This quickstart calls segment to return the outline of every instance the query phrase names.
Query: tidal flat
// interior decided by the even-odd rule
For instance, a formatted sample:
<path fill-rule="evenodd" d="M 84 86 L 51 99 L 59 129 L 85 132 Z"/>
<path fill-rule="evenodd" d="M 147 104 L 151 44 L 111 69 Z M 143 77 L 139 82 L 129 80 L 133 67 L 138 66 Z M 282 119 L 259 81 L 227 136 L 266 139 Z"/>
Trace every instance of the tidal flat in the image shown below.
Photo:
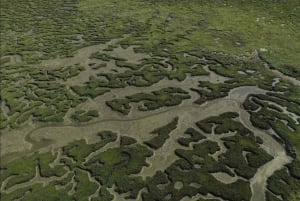
<path fill-rule="evenodd" d="M 2 201 L 34 201 L 43 199 L 47 201 L 234 201 L 300 201 L 300 2 L 295 0 L 287 1 L 249 1 L 221 0 L 205 1 L 107 0 L 66 0 L 40 1 L 2 0 L 0 9 L 1 41 L 0 63 L 1 93 L 0 116 L 0 196 Z"/>

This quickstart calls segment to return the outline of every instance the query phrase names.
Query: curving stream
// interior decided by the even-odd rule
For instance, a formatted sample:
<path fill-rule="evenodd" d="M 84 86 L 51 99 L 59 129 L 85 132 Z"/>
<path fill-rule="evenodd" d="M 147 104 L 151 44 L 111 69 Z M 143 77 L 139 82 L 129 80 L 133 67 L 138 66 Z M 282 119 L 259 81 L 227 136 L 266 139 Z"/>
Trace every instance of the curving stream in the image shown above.
<path fill-rule="evenodd" d="M 264 94 L 268 92 L 255 86 L 245 86 L 232 89 L 227 97 L 207 102 L 201 106 L 193 103 L 199 96 L 194 92 L 190 91 L 190 86 L 197 86 L 199 79 L 203 81 L 209 81 L 215 83 L 221 83 L 229 79 L 215 73 L 206 66 L 204 68 L 209 74 L 208 76 L 188 77 L 181 82 L 164 79 L 146 89 L 132 86 L 122 89 L 112 89 L 111 92 L 81 105 L 81 107 L 93 107 L 102 112 L 105 119 L 101 119 L 93 122 L 75 125 L 71 123 L 67 125 L 49 125 L 45 126 L 31 125 L 23 129 L 17 129 L 13 132 L 1 136 L 1 150 L 4 144 L 6 152 L 1 154 L 1 162 L 5 163 L 15 158 L 20 157 L 38 150 L 48 151 L 54 148 L 61 147 L 77 139 L 85 139 L 89 143 L 99 140 L 95 131 L 107 130 L 111 130 L 115 132 L 134 137 L 137 141 L 141 143 L 151 138 L 149 134 L 153 129 L 167 124 L 175 117 L 179 116 L 178 128 L 171 133 L 170 137 L 160 149 L 154 151 L 154 155 L 148 158 L 147 161 L 150 165 L 143 168 L 139 174 L 143 177 L 154 175 L 156 171 L 165 169 L 178 159 L 173 152 L 181 146 L 176 141 L 183 133 L 186 128 L 193 127 L 196 121 L 200 121 L 211 116 L 216 116 L 226 112 L 235 112 L 239 113 L 239 120 L 247 128 L 263 140 L 262 148 L 268 153 L 274 157 L 274 159 L 260 167 L 250 182 L 251 189 L 253 194 L 251 201 L 265 201 L 265 191 L 268 178 L 276 171 L 282 168 L 293 160 L 287 154 L 284 147 L 270 135 L 265 131 L 254 127 L 250 121 L 250 116 L 248 112 L 242 108 L 242 104 L 249 94 Z M 189 92 L 192 98 L 184 101 L 178 106 L 163 108 L 153 111 L 143 112 L 134 107 L 128 116 L 120 115 L 116 113 L 112 113 L 110 109 L 105 106 L 105 101 L 115 98 L 121 98 L 129 94 L 134 94 L 140 92 L 149 92 L 168 87 L 180 87 Z M 92 53 L 97 52 L 130 36 L 125 34 L 123 38 L 112 40 L 106 44 L 95 45 L 80 49 L 72 58 L 60 58 L 49 60 L 45 60 L 40 63 L 40 67 L 45 68 L 56 68 L 62 66 L 74 65 L 78 63 L 88 66 L 90 60 L 89 58 Z M 113 56 L 126 57 L 133 63 L 138 63 L 140 59 L 149 57 L 147 55 L 134 53 L 132 47 L 126 50 L 119 48 L 112 52 Z M 273 72 L 277 77 L 272 85 L 274 86 L 282 79 L 289 81 L 295 85 L 300 87 L 300 81 L 295 78 L 285 75 L 277 70 L 270 69 L 269 65 L 265 62 L 265 68 Z M 69 85 L 79 84 L 84 82 L 95 72 L 87 69 L 78 77 L 70 79 L 67 83 Z M 11 56 L 11 63 L 21 63 L 22 59 L 19 55 Z M 108 144 L 106 148 L 117 146 L 117 143 L 113 144 Z M 35 180 L 42 181 L 38 173 Z M 109 190 L 115 195 L 115 201 L 117 198 L 113 188 Z M 189 200 L 195 200 L 201 197 L 196 196 Z M 72 113 L 74 109 L 71 109 L 66 116 Z M 112 66 L 108 66 L 106 70 L 111 70 Z M 25 139 L 15 139 L 23 137 Z M 253 53 L 258 56 L 257 52 Z"/>
<path fill-rule="evenodd" d="M 190 101 L 183 102 L 181 105 L 165 109 L 164 108 L 152 113 L 145 115 L 145 113 L 138 111 L 134 111 L 134 113 L 141 113 L 132 118 L 132 116 L 126 117 L 104 119 L 94 122 L 78 125 L 45 126 L 36 128 L 28 132 L 25 136 L 25 141 L 31 144 L 31 148 L 26 151 L 18 152 L 16 156 L 21 156 L 41 149 L 48 150 L 62 146 L 76 139 L 86 139 L 88 143 L 98 140 L 94 131 L 106 130 L 110 130 L 130 136 L 134 137 L 139 142 L 145 141 L 151 137 L 149 133 L 153 128 L 162 126 L 169 122 L 176 116 L 180 116 L 180 129 L 176 129 L 172 135 L 161 149 L 156 150 L 154 156 L 149 159 L 150 166 L 142 169 L 143 176 L 152 176 L 157 170 L 166 168 L 177 159 L 174 155 L 174 150 L 179 147 L 172 146 L 176 140 L 183 133 L 176 130 L 182 131 L 186 128 L 193 126 L 195 121 L 201 120 L 211 116 L 219 115 L 226 112 L 238 112 L 240 115 L 240 121 L 250 130 L 256 135 L 262 138 L 263 142 L 262 148 L 275 158 L 261 167 L 260 167 L 255 175 L 250 181 L 251 187 L 253 194 L 252 201 L 265 200 L 265 189 L 267 180 L 275 171 L 280 169 L 285 165 L 291 161 L 282 145 L 264 131 L 256 128 L 252 125 L 249 119 L 249 114 L 242 108 L 242 104 L 249 94 L 257 93 L 266 93 L 266 91 L 254 86 L 237 87 L 232 90 L 227 97 L 214 100 L 201 105 L 197 105 Z"/>

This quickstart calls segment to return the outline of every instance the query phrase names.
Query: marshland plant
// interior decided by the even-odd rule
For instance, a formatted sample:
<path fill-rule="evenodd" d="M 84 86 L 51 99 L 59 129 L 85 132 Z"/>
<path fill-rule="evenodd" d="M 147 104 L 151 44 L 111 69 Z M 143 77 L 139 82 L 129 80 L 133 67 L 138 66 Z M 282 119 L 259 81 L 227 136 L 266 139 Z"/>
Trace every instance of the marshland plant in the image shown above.
<path fill-rule="evenodd" d="M 0 169 L 1 177 L 0 195 L 2 201 L 74 201 L 296 201 L 300 199 L 300 2 L 296 0 L 281 1 L 195 0 L 125 0 L 121 1 L 111 0 L 1 0 L 1 55 L 1 88 L 0 133 L 1 153 Z"/>

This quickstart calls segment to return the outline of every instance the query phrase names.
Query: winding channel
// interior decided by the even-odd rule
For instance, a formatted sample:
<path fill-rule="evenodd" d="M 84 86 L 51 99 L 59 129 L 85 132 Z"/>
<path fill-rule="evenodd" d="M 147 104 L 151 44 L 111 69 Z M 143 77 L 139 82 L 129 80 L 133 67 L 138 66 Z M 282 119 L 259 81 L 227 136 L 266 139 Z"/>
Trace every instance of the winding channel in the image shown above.
<path fill-rule="evenodd" d="M 267 92 L 254 86 L 247 86 L 245 87 L 239 87 L 232 90 L 227 97 L 214 100 L 201 105 L 197 105 L 192 103 L 186 104 L 182 104 L 178 106 L 162 110 L 158 112 L 135 118 L 122 119 L 118 118 L 103 119 L 99 121 L 78 125 L 45 126 L 36 128 L 27 133 L 24 140 L 32 145 L 30 150 L 18 153 L 18 156 L 23 156 L 26 154 L 42 149 L 49 149 L 54 148 L 83 137 L 93 142 L 94 131 L 107 130 L 112 130 L 122 134 L 133 135 L 140 143 L 148 137 L 149 137 L 148 133 L 154 125 L 157 127 L 164 124 L 174 117 L 179 116 L 186 119 L 188 123 L 184 124 L 185 126 L 189 126 L 202 119 L 212 116 L 219 115 L 226 112 L 238 112 L 240 115 L 240 121 L 250 130 L 256 135 L 262 138 L 264 142 L 262 148 L 275 158 L 259 168 L 256 174 L 250 181 L 250 183 L 253 195 L 251 201 L 259 200 L 264 201 L 265 199 L 265 192 L 267 179 L 276 171 L 284 167 L 287 163 L 291 162 L 291 158 L 286 153 L 284 147 L 268 134 L 264 131 L 256 128 L 252 125 L 249 119 L 249 114 L 242 108 L 242 104 L 249 94 L 262 93 Z M 172 153 L 166 153 L 167 155 Z"/>
<path fill-rule="evenodd" d="M 239 119 L 245 127 L 252 131 L 253 133 L 263 139 L 263 143 L 262 148 L 275 158 L 260 167 L 250 182 L 252 193 L 251 201 L 265 201 L 266 184 L 269 177 L 276 171 L 282 168 L 292 160 L 287 154 L 283 146 L 272 137 L 268 133 L 253 126 L 251 122 L 249 113 L 243 109 L 242 104 L 248 95 L 253 94 L 263 94 L 267 91 L 251 86 L 233 88 L 227 97 L 214 100 L 201 105 L 193 104 L 193 99 L 178 106 L 157 110 L 159 111 L 145 115 L 141 112 L 133 111 L 142 114 L 135 117 L 115 117 L 104 119 L 98 121 L 76 125 L 72 124 L 64 125 L 50 125 L 37 127 L 29 131 L 25 134 L 24 141 L 31 145 L 29 149 L 7 154 L 1 156 L 1 162 L 3 163 L 17 157 L 24 156 L 38 150 L 48 150 L 62 146 L 76 139 L 80 139 L 84 138 L 88 141 L 95 141 L 95 131 L 106 130 L 112 130 L 117 132 L 135 137 L 140 143 L 149 137 L 148 132 L 157 127 L 164 125 L 176 116 L 183 117 L 182 126 L 186 127 L 191 126 L 197 121 L 213 116 L 219 115 L 226 112 L 238 112 L 240 115 Z M 45 61 L 40 65 L 44 67 L 55 66 L 59 66 L 62 64 L 74 64 L 79 63 L 84 60 L 88 61 L 89 56 L 93 53 L 106 48 L 107 46 L 129 36 L 125 35 L 123 38 L 112 41 L 105 45 L 97 45 L 84 48 L 80 51 L 72 59 L 62 59 Z M 167 148 L 161 150 L 163 154 L 158 155 L 151 160 L 152 165 L 143 172 L 150 175 L 158 169 L 167 167 L 177 159 L 172 157 L 174 146 L 166 146 Z M 300 81 L 295 78 L 285 75 L 277 70 L 270 69 L 269 65 L 265 62 L 265 68 L 271 71 L 279 78 L 289 81 L 295 85 L 300 87 Z M 211 81 L 217 79 L 212 76 L 206 78 Z M 14 62 L 21 62 L 21 58 L 17 57 Z M 169 84 L 174 87 L 174 82 Z M 137 92 L 134 87 L 132 92 Z M 186 83 L 190 86 L 195 84 Z M 162 83 L 156 87 L 160 88 Z M 179 83 L 180 87 L 182 87 L 182 83 Z M 190 82 L 195 80 L 189 80 Z"/>

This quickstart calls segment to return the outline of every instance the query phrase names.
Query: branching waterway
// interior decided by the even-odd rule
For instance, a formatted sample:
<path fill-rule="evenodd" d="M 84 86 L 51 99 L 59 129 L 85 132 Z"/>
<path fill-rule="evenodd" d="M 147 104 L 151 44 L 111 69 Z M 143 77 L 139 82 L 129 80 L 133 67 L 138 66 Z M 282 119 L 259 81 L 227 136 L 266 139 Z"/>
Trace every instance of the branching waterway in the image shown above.
<path fill-rule="evenodd" d="M 149 137 L 149 133 L 153 128 L 153 126 L 158 127 L 163 125 L 170 121 L 174 117 L 179 116 L 184 119 L 180 125 L 186 128 L 194 125 L 194 122 L 213 116 L 219 115 L 226 112 L 238 112 L 240 115 L 240 121 L 250 130 L 256 135 L 263 139 L 263 143 L 262 148 L 275 158 L 259 168 L 256 174 L 250 181 L 253 194 L 252 201 L 257 200 L 265 200 L 265 189 L 267 180 L 275 171 L 280 169 L 285 165 L 291 161 L 290 157 L 286 154 L 284 147 L 280 144 L 265 131 L 255 128 L 251 123 L 249 119 L 249 114 L 243 109 L 242 104 L 248 95 L 253 93 L 260 94 L 266 93 L 266 91 L 254 86 L 247 86 L 245 87 L 239 87 L 232 90 L 227 97 L 210 101 L 202 105 L 197 105 L 189 101 L 178 106 L 160 110 L 150 114 L 144 113 L 145 115 L 134 118 L 130 117 L 126 118 L 122 117 L 118 118 L 103 119 L 95 122 L 77 125 L 62 125 L 44 126 L 36 128 L 28 132 L 25 136 L 25 142 L 30 143 L 31 147 L 29 150 L 15 153 L 15 157 L 23 155 L 42 149 L 46 150 L 60 147 L 76 139 L 80 139 L 84 138 L 89 142 L 95 141 L 96 136 L 94 132 L 104 130 L 111 130 L 134 137 L 137 141 L 141 142 Z M 153 175 L 158 170 L 163 169 L 169 166 L 177 159 L 174 153 L 176 146 L 169 146 L 167 152 L 164 146 L 161 150 L 157 150 L 153 157 L 149 160 L 150 166 L 143 170 L 141 174 L 149 176 Z M 167 145 L 172 145 L 176 140 L 171 138 Z M 155 165 L 159 161 L 159 166 Z M 180 128 L 181 131 L 185 128 Z"/>

